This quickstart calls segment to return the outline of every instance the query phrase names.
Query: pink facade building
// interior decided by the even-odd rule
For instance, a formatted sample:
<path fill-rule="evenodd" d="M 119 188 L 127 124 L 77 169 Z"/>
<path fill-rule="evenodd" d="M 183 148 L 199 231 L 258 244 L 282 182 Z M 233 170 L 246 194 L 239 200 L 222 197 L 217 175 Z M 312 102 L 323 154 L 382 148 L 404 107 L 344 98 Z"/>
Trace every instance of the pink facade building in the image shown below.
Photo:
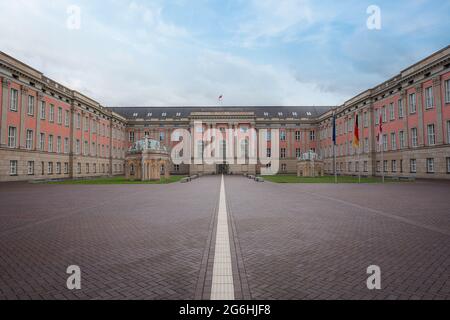
<path fill-rule="evenodd" d="M 212 128 L 219 130 L 234 129 L 244 133 L 248 129 L 278 131 L 280 173 L 295 173 L 298 157 L 312 149 L 324 160 L 326 173 L 332 174 L 334 170 L 332 131 L 332 117 L 337 116 L 336 152 L 338 174 L 347 175 L 381 175 L 384 169 L 385 176 L 450 179 L 450 47 L 446 47 L 403 71 L 387 81 L 354 97 L 338 107 L 159 107 L 107 107 L 46 77 L 42 73 L 7 55 L 0 52 L 0 181 L 75 178 L 125 174 L 125 155 L 131 143 L 147 137 L 158 140 L 170 148 L 178 142 L 171 141 L 171 132 L 182 127 L 195 135 Z M 231 173 L 259 173 L 262 164 L 238 164 L 225 162 L 220 164 L 171 164 L 171 174 L 214 173 L 225 170 Z M 361 148 L 355 149 L 352 145 L 355 114 L 359 116 Z M 380 116 L 383 123 L 382 144 L 377 144 L 377 138 Z M 276 154 L 272 149 L 273 139 L 269 133 L 266 155 Z M 198 132 L 193 128 L 199 120 L 204 128 Z M 192 146 L 193 153 L 201 151 L 204 146 Z"/>

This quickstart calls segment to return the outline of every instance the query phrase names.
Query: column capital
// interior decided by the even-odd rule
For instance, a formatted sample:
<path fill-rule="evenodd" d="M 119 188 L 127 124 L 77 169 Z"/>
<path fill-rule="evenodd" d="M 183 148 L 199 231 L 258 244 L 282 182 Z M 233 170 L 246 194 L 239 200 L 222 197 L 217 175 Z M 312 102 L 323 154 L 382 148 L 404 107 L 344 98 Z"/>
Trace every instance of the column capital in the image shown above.
<path fill-rule="evenodd" d="M 420 84 L 416 84 L 415 89 L 416 89 L 416 93 L 422 93 L 423 85 L 422 83 L 418 83 Z"/>
<path fill-rule="evenodd" d="M 5 87 L 9 87 L 10 85 L 10 81 L 6 78 L 2 77 L 4 78 L 1 78 L 2 86 Z"/>
<path fill-rule="evenodd" d="M 433 81 L 433 86 L 436 87 L 440 87 L 441 85 L 441 77 L 439 76 L 437 76 L 432 79 Z"/>

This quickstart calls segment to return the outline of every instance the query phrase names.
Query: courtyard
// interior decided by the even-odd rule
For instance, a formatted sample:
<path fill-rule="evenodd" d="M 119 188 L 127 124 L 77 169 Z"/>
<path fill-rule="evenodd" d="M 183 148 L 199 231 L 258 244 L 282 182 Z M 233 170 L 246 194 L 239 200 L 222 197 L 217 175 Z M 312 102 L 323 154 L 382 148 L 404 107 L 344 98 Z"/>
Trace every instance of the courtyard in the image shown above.
<path fill-rule="evenodd" d="M 450 183 L 437 181 L 417 181 L 413 183 L 321 184 L 258 183 L 240 176 L 224 176 L 224 189 L 234 292 L 235 299 L 450 299 Z M 152 184 L 57 184 L 36 184 L 18 183 L 0 184 L 0 299 L 207 299 L 211 297 L 218 213 L 220 206 L 221 176 L 205 176 L 188 183 Z M 66 268 L 75 264 L 81 268 L 81 290 L 69 290 L 66 286 L 67 277 Z M 381 271 L 381 290 L 369 290 L 366 285 L 367 267 L 378 265 Z"/>

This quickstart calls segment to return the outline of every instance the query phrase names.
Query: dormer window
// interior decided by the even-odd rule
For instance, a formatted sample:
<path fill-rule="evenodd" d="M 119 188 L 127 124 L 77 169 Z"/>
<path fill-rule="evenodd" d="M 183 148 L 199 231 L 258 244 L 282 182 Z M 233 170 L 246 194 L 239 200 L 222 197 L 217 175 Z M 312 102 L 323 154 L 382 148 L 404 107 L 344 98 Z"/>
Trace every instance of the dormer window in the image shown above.
<path fill-rule="evenodd" d="M 147 114 L 147 117 L 152 117 L 152 113 L 151 112 Z"/>
<path fill-rule="evenodd" d="M 307 112 L 307 116 L 312 116 L 312 113 L 311 112 Z"/>
<path fill-rule="evenodd" d="M 162 117 L 166 117 L 167 115 L 166 111 L 165 113 L 164 111 L 162 114 Z"/>
<path fill-rule="evenodd" d="M 137 117 L 138 115 L 138 113 L 133 113 L 133 117 Z"/>
<path fill-rule="evenodd" d="M 282 112 L 278 112 L 278 116 L 281 116 L 279 117 L 283 116 L 283 113 Z"/>
<path fill-rule="evenodd" d="M 264 116 L 268 117 L 269 115 L 269 113 L 268 112 L 264 112 Z"/>
<path fill-rule="evenodd" d="M 180 111 L 179 113 L 178 111 L 176 114 L 177 117 L 180 117 L 181 115 Z"/>
<path fill-rule="evenodd" d="M 292 112 L 293 117 L 294 116 L 298 116 L 297 112 Z"/>

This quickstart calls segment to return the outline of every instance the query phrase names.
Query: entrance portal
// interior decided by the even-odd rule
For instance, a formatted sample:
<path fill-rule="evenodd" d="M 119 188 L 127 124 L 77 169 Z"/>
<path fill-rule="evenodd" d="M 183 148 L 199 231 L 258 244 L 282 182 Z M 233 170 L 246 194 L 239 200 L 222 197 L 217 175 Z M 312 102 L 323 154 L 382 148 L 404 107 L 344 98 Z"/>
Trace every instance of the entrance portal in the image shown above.
<path fill-rule="evenodd" d="M 224 174 L 224 175 L 228 174 L 229 170 L 229 168 L 228 164 L 220 164 L 216 165 L 216 170 L 217 174 Z"/>

